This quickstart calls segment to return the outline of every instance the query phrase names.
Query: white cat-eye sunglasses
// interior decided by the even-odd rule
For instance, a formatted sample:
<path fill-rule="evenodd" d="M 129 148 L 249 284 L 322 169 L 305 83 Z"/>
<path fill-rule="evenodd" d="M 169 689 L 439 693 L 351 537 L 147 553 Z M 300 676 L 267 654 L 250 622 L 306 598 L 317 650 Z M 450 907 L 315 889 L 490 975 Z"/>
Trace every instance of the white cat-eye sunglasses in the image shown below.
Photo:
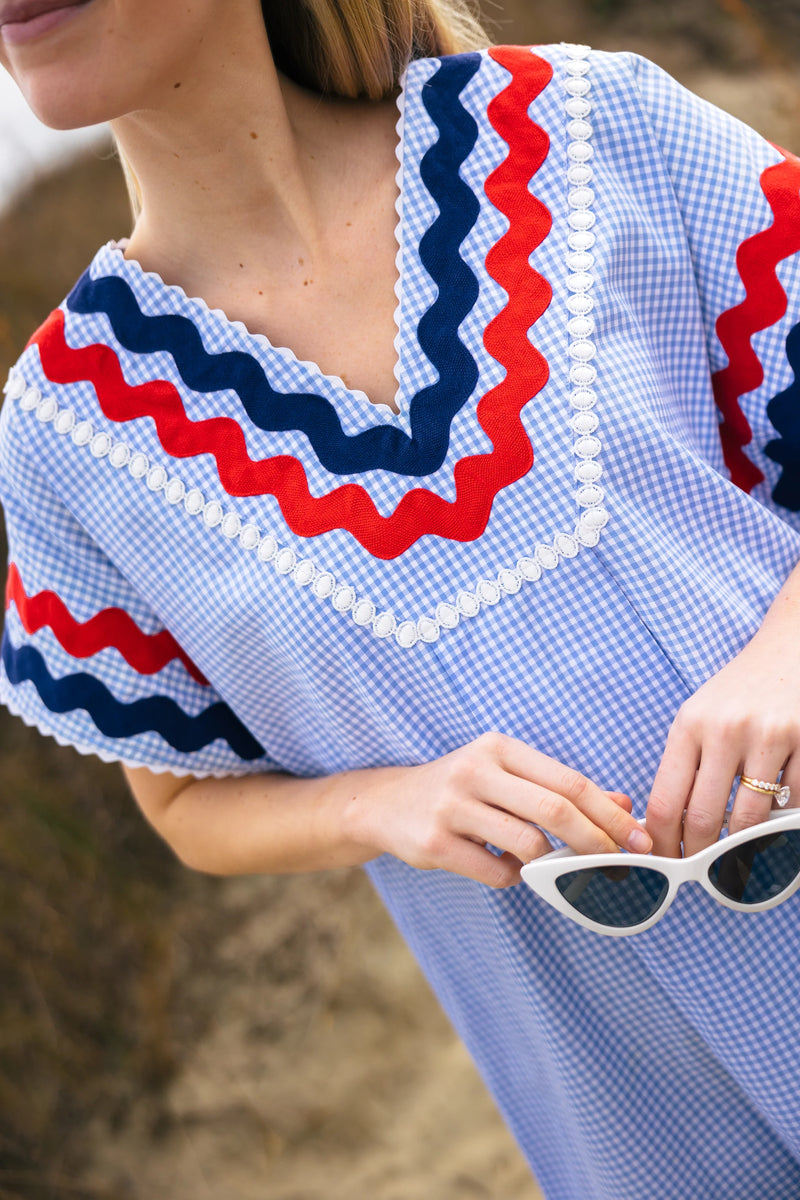
<path fill-rule="evenodd" d="M 647 930 L 664 915 L 681 884 L 692 879 L 723 905 L 741 912 L 763 911 L 783 902 L 800 889 L 800 808 L 787 811 L 772 811 L 766 821 L 734 834 L 684 859 L 621 852 L 608 854 L 578 855 L 568 847 L 550 852 L 521 867 L 522 880 L 543 899 L 572 920 L 603 935 L 624 936 Z"/>

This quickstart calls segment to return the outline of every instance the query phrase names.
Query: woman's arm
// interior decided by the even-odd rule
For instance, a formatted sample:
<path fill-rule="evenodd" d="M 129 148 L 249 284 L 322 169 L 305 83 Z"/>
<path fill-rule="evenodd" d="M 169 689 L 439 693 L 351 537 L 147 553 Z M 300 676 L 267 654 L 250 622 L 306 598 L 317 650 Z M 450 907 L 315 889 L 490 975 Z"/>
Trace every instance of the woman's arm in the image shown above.
<path fill-rule="evenodd" d="M 715 842 L 720 835 L 725 808 L 736 776 L 742 773 L 756 780 L 775 781 L 783 768 L 783 781 L 792 791 L 791 804 L 800 805 L 800 564 L 792 572 L 769 609 L 759 631 L 742 651 L 682 706 L 673 722 L 647 807 L 647 828 L 653 836 L 655 853 L 678 857 L 682 841 L 687 855 Z M 773 799 L 739 784 L 729 827 L 731 833 L 765 820 Z"/>
<path fill-rule="evenodd" d="M 584 853 L 610 851 L 622 846 L 647 853 L 651 841 L 630 815 L 630 800 L 621 794 L 606 792 L 578 773 L 509 736 L 488 732 L 468 745 L 428 764 L 358 770 L 312 780 L 277 774 L 219 779 L 196 779 L 154 774 L 143 768 L 125 770 L 131 789 L 148 820 L 187 866 L 214 874 L 279 873 L 307 871 L 361 864 L 386 851 L 421 869 L 442 868 L 499 888 L 517 883 L 521 864 L 551 849 L 542 828 Z M 486 849 L 486 842 L 504 851 L 500 858 Z"/>

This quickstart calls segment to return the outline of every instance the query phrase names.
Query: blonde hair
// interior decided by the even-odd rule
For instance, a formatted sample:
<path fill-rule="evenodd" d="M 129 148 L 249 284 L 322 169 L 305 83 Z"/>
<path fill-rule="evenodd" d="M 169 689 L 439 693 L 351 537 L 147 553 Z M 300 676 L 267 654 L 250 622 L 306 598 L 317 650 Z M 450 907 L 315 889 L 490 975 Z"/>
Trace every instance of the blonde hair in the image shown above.
<path fill-rule="evenodd" d="M 270 46 L 278 69 L 298 84 L 325 95 L 378 100 L 387 97 L 397 88 L 404 70 L 412 59 L 450 54 L 485 47 L 490 41 L 468 0 L 260 0 Z M 135 175 L 119 144 L 116 149 L 122 166 L 134 217 L 141 211 L 141 191 Z"/>
<path fill-rule="evenodd" d="M 301 85 L 326 95 L 378 100 L 391 94 L 410 60 L 480 48 L 488 44 L 487 36 L 467 0 L 260 0 L 271 48 L 278 69 Z"/>

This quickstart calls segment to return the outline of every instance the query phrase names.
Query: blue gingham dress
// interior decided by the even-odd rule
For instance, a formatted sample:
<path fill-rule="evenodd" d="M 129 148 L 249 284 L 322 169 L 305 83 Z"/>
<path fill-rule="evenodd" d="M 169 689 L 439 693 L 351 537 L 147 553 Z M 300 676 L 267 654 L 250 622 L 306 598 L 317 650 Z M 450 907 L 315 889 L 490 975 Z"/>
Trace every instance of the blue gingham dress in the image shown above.
<path fill-rule="evenodd" d="M 11 710 L 56 739 L 107 759 L 194 775 L 281 771 L 312 777 L 356 767 L 427 762 L 493 728 L 518 737 L 643 805 L 678 706 L 746 645 L 800 552 L 800 163 L 637 57 L 561 46 L 506 49 L 412 62 L 399 99 L 397 414 L 127 261 L 119 244 L 103 246 L 68 297 L 34 336 L 11 373 L 0 428 L 0 488 L 8 525 L 10 561 L 0 695 Z M 688 884 L 658 926 L 632 939 L 606 939 L 567 921 L 522 885 L 499 892 L 444 872 L 420 872 L 385 854 L 367 868 L 501 1107 L 549 1200 L 796 1200 L 800 1194 L 800 946 L 798 901 L 743 917 Z"/>

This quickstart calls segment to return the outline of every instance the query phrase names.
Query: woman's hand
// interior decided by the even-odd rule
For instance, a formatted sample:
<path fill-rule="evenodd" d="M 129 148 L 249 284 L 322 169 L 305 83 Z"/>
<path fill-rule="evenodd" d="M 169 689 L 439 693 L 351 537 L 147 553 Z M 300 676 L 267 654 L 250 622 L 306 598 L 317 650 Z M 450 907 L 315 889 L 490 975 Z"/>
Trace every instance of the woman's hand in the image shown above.
<path fill-rule="evenodd" d="M 224 875 L 310 871 L 362 864 L 386 851 L 416 867 L 445 869 L 499 888 L 519 882 L 521 864 L 550 850 L 543 828 L 581 852 L 615 851 L 621 845 L 647 852 L 652 841 L 630 814 L 631 802 L 627 796 L 603 791 L 580 774 L 511 737 L 491 733 L 439 759 L 417 766 L 356 769 L 325 777 L 301 778 L 280 773 L 222 778 L 181 778 L 153 773 L 144 768 L 126 768 L 126 776 L 144 815 L 187 866 L 209 873 Z M 486 842 L 504 851 L 499 857 L 486 848 Z"/>
<path fill-rule="evenodd" d="M 551 850 L 543 829 L 561 839 L 579 853 L 615 852 L 620 846 L 645 853 L 651 849 L 650 839 L 630 814 L 631 799 L 619 793 L 608 793 L 577 772 L 512 737 L 488 732 L 464 747 L 427 764 L 374 773 L 353 797 L 347 820 L 351 838 L 376 852 L 389 852 L 416 868 L 447 870 L 495 887 L 507 887 L 520 881 L 520 865 Z M 487 842 L 504 852 L 499 857 L 486 849 Z"/>
<path fill-rule="evenodd" d="M 796 569 L 770 610 L 762 628 L 740 654 L 699 689 L 680 709 L 672 725 L 649 799 L 646 826 L 653 837 L 654 853 L 678 858 L 682 850 L 687 857 L 719 839 L 730 791 L 737 775 L 744 774 L 755 780 L 775 782 L 783 769 L 782 782 L 791 788 L 795 805 L 800 801 L 800 571 Z M 728 829 L 735 832 L 766 820 L 774 798 L 739 784 Z"/>

